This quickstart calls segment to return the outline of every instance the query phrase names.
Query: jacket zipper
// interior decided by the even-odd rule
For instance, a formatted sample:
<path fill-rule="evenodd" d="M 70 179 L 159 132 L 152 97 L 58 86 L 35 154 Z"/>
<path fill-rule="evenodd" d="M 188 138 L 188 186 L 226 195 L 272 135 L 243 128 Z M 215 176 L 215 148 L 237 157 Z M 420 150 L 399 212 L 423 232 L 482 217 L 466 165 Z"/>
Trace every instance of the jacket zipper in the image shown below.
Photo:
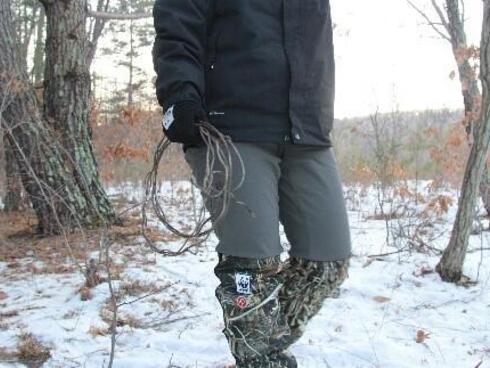
<path fill-rule="evenodd" d="M 287 0 L 283 0 L 283 14 L 282 18 L 283 34 L 283 49 L 288 69 L 289 73 L 288 99 L 288 116 L 289 114 L 289 103 L 291 90 L 292 74 L 290 57 L 288 53 L 287 44 L 287 10 L 288 12 L 287 4 Z M 291 140 L 289 131 L 284 138 L 285 143 Z M 288 124 L 290 132 L 292 128 L 292 125 L 290 119 L 288 119 L 289 123 Z"/>
<path fill-rule="evenodd" d="M 211 50 L 210 61 L 208 67 L 209 70 L 213 70 L 215 67 L 215 65 L 217 57 L 217 45 L 219 38 L 219 34 L 220 36 L 219 29 L 218 31 L 215 35 L 215 36 L 212 40 Z"/>

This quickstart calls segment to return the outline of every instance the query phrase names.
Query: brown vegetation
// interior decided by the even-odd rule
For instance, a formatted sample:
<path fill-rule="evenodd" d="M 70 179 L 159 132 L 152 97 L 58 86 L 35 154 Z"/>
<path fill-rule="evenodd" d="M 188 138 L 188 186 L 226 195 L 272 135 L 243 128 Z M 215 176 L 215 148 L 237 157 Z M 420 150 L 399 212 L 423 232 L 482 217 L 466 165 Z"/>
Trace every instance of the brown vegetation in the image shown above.
<path fill-rule="evenodd" d="M 30 368 L 34 368 L 41 367 L 51 356 L 50 349 L 42 344 L 35 336 L 29 333 L 22 333 L 19 337 L 17 348 L 16 358 L 21 362 L 25 364 Z"/>

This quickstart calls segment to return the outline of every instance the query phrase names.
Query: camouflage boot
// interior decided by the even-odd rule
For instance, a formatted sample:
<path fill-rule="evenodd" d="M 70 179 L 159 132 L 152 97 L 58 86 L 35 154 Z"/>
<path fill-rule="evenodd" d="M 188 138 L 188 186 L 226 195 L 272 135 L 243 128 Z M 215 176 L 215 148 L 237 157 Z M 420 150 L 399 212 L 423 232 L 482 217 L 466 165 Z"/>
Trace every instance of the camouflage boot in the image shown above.
<path fill-rule="evenodd" d="M 260 259 L 253 259 L 229 256 L 220 254 L 218 264 L 215 268 L 215 273 L 222 283 L 216 288 L 216 296 L 222 307 L 225 327 L 223 331 L 228 341 L 232 355 L 236 358 L 237 368 L 297 368 L 295 358 L 283 352 L 276 344 L 290 333 L 284 316 L 281 312 L 278 298 L 278 294 L 283 284 L 283 278 L 280 272 L 281 264 L 279 256 Z"/>
<path fill-rule="evenodd" d="M 236 358 L 237 365 L 234 367 L 239 368 L 297 368 L 298 366 L 295 357 L 291 354 L 287 352 L 277 352 L 272 354 L 265 357 L 255 359 L 241 360 L 240 358 Z"/>
<path fill-rule="evenodd" d="M 281 311 L 286 319 L 290 330 L 290 334 L 282 337 L 280 341 L 276 343 L 280 350 L 284 350 L 297 341 L 303 334 L 310 319 L 319 312 L 325 299 L 330 297 L 334 298 L 339 296 L 339 287 L 348 276 L 349 259 L 337 261 L 313 261 L 292 257 L 289 262 L 289 264 L 282 272 L 284 279 L 284 284 L 279 293 L 279 298 Z"/>

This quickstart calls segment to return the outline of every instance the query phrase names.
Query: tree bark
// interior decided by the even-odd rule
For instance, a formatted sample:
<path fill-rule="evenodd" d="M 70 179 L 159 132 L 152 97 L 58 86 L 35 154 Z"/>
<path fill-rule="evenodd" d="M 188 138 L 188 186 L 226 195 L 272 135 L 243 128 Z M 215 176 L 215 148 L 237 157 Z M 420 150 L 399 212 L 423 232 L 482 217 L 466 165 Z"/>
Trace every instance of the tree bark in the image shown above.
<path fill-rule="evenodd" d="M 448 20 L 446 27 L 449 34 L 453 53 L 457 65 L 464 105 L 467 128 L 468 133 L 471 133 L 473 122 L 478 119 L 481 102 L 481 95 L 476 75 L 474 70 L 469 61 L 468 46 L 463 17 L 459 7 L 459 0 L 446 0 L 446 4 Z"/>
<path fill-rule="evenodd" d="M 44 11 L 41 7 L 37 25 L 36 36 L 36 40 L 34 52 L 33 62 L 32 79 L 35 85 L 38 85 L 42 83 L 44 78 L 43 69 L 44 71 L 44 44 L 45 44 L 43 36 L 44 36 L 45 20 L 45 15 Z"/>
<path fill-rule="evenodd" d="M 44 117 L 40 112 L 32 85 L 29 81 L 27 71 L 20 55 L 11 17 L 10 0 L 0 0 L 0 95 L 0 106 L 1 122 L 18 163 L 23 184 L 39 220 L 39 230 L 45 234 L 59 233 L 79 227 L 92 227 L 115 221 L 115 214 L 100 183 L 88 133 L 88 114 L 90 90 L 90 81 L 83 51 L 85 19 L 85 1 L 43 1 L 48 19 L 48 36 L 45 74 L 52 79 L 46 83 Z"/>
<path fill-rule="evenodd" d="M 469 138 L 474 134 L 474 125 L 480 113 L 481 103 L 481 94 L 475 72 L 469 61 L 468 46 L 463 17 L 459 4 L 459 0 L 446 0 L 446 8 L 448 19 L 446 24 L 446 28 L 449 34 L 454 57 L 457 65 L 464 105 L 466 130 Z M 489 170 L 487 163 L 485 162 L 484 167 L 483 176 L 479 186 L 479 193 L 487 213 L 490 214 L 490 184 L 488 176 Z"/>
<path fill-rule="evenodd" d="M 80 188 L 86 192 L 85 196 L 91 198 L 100 213 L 107 218 L 114 218 L 114 213 L 112 207 L 100 182 L 97 165 L 92 149 L 89 122 L 90 117 L 91 85 L 89 66 L 87 62 L 87 51 L 89 47 L 86 30 L 87 10 L 87 0 L 65 0 L 59 1 L 44 2 L 47 22 L 45 76 L 44 88 L 44 109 L 45 117 L 60 135 L 62 145 L 68 152 L 73 161 L 74 171 L 74 177 L 78 182 Z"/>
<path fill-rule="evenodd" d="M 3 210 L 6 212 L 19 211 L 22 197 L 22 185 L 19 171 L 15 155 L 6 135 L 4 135 L 3 140 L 5 156 L 5 165 L 6 187 L 6 193 L 3 199 L 3 203 L 4 205 Z"/>
<path fill-rule="evenodd" d="M 469 51 L 464 22 L 464 16 L 460 8 L 460 0 L 445 0 L 445 9 L 443 10 L 438 4 L 436 0 L 431 0 L 432 5 L 438 15 L 440 22 L 436 23 L 430 20 L 430 17 L 421 9 L 416 6 L 411 0 L 407 0 L 410 6 L 414 8 L 417 12 L 429 22 L 429 24 L 440 36 L 451 44 L 453 56 L 456 62 L 460 82 L 464 105 L 466 131 L 468 138 L 471 138 L 475 120 L 477 120 L 480 113 L 481 101 L 481 94 L 476 76 L 474 70 L 469 61 Z M 490 215 L 490 184 L 489 169 L 487 164 L 485 164 L 483 179 L 480 184 L 479 193 L 487 213 Z M 445 31 L 440 31 L 442 26 Z"/>
<path fill-rule="evenodd" d="M 130 28 L 129 26 L 130 34 L 130 40 L 129 63 L 128 67 L 129 71 L 128 92 L 127 104 L 129 108 L 132 108 L 133 104 L 133 89 L 134 61 L 134 27 L 133 20 L 130 20 Z M 132 3 L 131 5 L 131 11 L 132 9 Z"/>
<path fill-rule="evenodd" d="M 448 246 L 445 250 L 436 270 L 444 281 L 457 282 L 462 278 L 462 270 L 466 254 L 473 221 L 475 212 L 475 201 L 480 185 L 490 142 L 490 0 L 484 0 L 484 16 L 482 30 L 480 72 L 483 90 L 481 114 L 479 121 L 474 127 L 474 140 L 467 163 L 458 206 L 458 210 Z"/>

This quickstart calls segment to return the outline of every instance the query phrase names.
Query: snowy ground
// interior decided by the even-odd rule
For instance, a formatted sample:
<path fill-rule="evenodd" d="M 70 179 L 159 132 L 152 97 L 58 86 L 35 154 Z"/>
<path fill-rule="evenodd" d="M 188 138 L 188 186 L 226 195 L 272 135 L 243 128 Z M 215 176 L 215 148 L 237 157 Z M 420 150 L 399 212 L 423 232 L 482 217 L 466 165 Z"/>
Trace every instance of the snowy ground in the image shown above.
<path fill-rule="evenodd" d="M 340 298 L 328 300 L 318 316 L 313 320 L 307 333 L 292 349 L 302 368 L 334 367 L 365 368 L 371 367 L 396 368 L 428 367 L 433 368 L 490 368 L 490 260 L 488 251 L 474 251 L 468 255 L 465 265 L 465 274 L 477 281 L 477 285 L 466 288 L 442 282 L 436 273 L 431 271 L 438 261 L 438 256 L 413 252 L 404 252 L 370 259 L 369 255 L 396 251 L 385 244 L 386 230 L 384 221 L 368 219 L 375 211 L 374 193 L 362 196 L 359 189 L 351 188 L 346 193 L 349 197 L 349 211 L 354 253 L 349 279 L 343 284 Z M 125 292 L 124 300 L 130 303 L 121 307 L 121 325 L 118 330 L 115 368 L 223 367 L 233 362 L 222 333 L 221 309 L 213 295 L 218 282 L 211 271 L 217 259 L 214 253 L 215 239 L 211 238 L 198 253 L 169 258 L 153 254 L 138 241 L 132 246 L 120 246 L 112 249 L 121 265 L 121 280 L 114 283 Z M 4 262 L 0 264 L 0 346 L 4 352 L 15 351 L 20 333 L 30 332 L 51 349 L 52 357 L 42 367 L 102 367 L 107 364 L 111 338 L 107 333 L 107 302 L 109 295 L 107 283 L 100 284 L 92 290 L 93 298 L 82 302 L 79 291 L 84 278 L 76 273 L 53 274 L 21 273 Z M 455 210 L 454 203 L 429 232 L 443 233 L 430 244 L 438 249 L 446 245 Z M 488 231 L 471 238 L 471 250 L 489 246 Z M 19 363 L 0 359 L 0 367 L 25 367 Z"/>

